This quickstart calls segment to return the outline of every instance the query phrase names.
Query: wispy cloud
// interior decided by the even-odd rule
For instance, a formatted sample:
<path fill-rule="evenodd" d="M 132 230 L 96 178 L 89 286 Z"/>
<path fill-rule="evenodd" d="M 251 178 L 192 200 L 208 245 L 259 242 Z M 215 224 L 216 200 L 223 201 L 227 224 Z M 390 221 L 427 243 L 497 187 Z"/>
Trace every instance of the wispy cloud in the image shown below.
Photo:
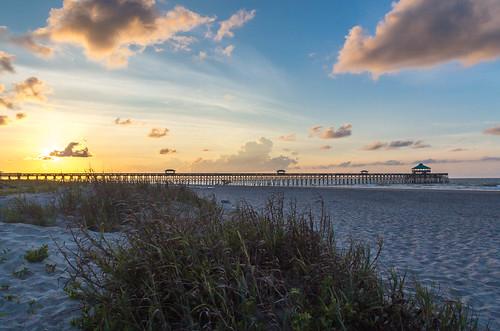
<path fill-rule="evenodd" d="M 242 27 L 245 23 L 254 18 L 256 14 L 256 10 L 248 11 L 243 9 L 238 11 L 238 12 L 234 14 L 227 20 L 220 22 L 220 26 L 214 38 L 217 41 L 221 41 L 225 37 L 233 37 L 235 33 L 231 30 Z"/>
<path fill-rule="evenodd" d="M 369 144 L 363 147 L 362 149 L 368 151 L 374 151 L 384 149 L 388 150 L 389 149 L 397 149 L 401 148 L 410 147 L 416 149 L 430 148 L 432 145 L 424 143 L 422 140 L 413 141 L 415 140 L 394 140 L 396 141 L 386 142 L 376 141 Z"/>
<path fill-rule="evenodd" d="M 287 142 L 296 141 L 296 135 L 295 133 L 291 133 L 291 134 L 279 136 L 278 139 L 278 140 L 285 141 Z"/>
<path fill-rule="evenodd" d="M 309 133 L 309 137 L 318 137 L 322 139 L 335 139 L 347 137 L 352 135 L 352 124 L 343 124 L 337 129 L 333 128 L 335 127 L 324 128 L 321 126 L 317 126 L 310 128 Z"/>
<path fill-rule="evenodd" d="M 92 156 L 89 152 L 88 148 L 86 147 L 82 149 L 74 149 L 81 144 L 77 143 L 79 142 L 70 142 L 65 149 L 61 151 L 55 150 L 50 153 L 51 158 L 52 157 L 78 157 L 85 158 L 90 157 Z"/>
<path fill-rule="evenodd" d="M 160 129 L 162 128 L 153 128 L 148 135 L 148 137 L 155 138 L 160 138 L 166 136 L 168 133 L 170 131 L 166 128 Z"/>
<path fill-rule="evenodd" d="M 320 147 L 320 150 L 331 150 L 332 148 L 332 146 L 328 145 L 324 145 Z"/>
<path fill-rule="evenodd" d="M 223 155 L 215 160 L 211 160 L 197 159 L 192 165 L 192 170 L 201 172 L 222 171 L 240 171 L 244 172 L 255 171 L 274 171 L 278 169 L 286 169 L 291 165 L 295 164 L 297 161 L 286 156 L 282 156 L 272 157 L 271 155 L 273 144 L 271 140 L 265 138 L 261 138 L 255 142 L 246 142 L 236 154 L 228 155 Z"/>
<path fill-rule="evenodd" d="M 14 56 L 5 52 L 1 51 L 0 52 L 0 73 L 7 72 L 14 73 L 15 71 L 13 65 Z"/>
<path fill-rule="evenodd" d="M 484 134 L 491 135 L 499 135 L 500 137 L 500 125 L 498 126 L 489 128 L 484 131 Z"/>
<path fill-rule="evenodd" d="M 478 1 L 474 0 L 438 0 L 401 0 L 394 4 L 392 9 L 377 26 L 375 35 L 371 36 L 360 26 L 356 26 L 351 29 L 343 47 L 339 53 L 337 62 L 333 68 L 333 74 L 370 72 L 374 77 L 408 68 L 425 68 L 455 60 L 467 65 L 471 65 L 481 62 L 495 59 L 500 56 L 500 2 L 493 0 Z"/>

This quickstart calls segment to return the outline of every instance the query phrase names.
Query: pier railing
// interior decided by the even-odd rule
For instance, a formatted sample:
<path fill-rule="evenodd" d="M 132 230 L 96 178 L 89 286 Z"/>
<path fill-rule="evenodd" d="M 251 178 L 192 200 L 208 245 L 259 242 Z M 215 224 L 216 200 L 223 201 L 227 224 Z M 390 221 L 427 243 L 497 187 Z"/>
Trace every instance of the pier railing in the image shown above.
<path fill-rule="evenodd" d="M 449 182 L 448 173 L 427 173 L 423 174 L 401 173 L 290 173 L 283 174 L 271 173 L 4 173 L 0 172 L 0 180 L 27 180 L 73 182 L 83 182 L 100 181 L 130 183 L 144 183 L 204 186 L 229 185 L 240 186 L 271 186 L 294 187 L 320 187 L 346 185 L 367 185 L 374 184 L 379 185 L 402 184 L 444 184 Z"/>

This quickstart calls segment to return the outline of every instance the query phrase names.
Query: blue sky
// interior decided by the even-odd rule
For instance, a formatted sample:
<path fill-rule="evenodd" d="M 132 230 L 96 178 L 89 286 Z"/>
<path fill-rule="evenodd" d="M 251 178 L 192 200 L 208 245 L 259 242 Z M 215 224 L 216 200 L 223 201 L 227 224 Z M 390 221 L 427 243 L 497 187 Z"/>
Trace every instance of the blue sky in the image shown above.
<path fill-rule="evenodd" d="M 447 11 L 458 10 L 451 5 L 428 12 L 425 3 L 416 9 L 413 0 L 404 0 L 394 9 L 390 1 L 320 1 L 283 3 L 274 1 L 157 1 L 152 10 L 161 16 L 179 6 L 211 20 L 174 35 L 192 37 L 185 49 L 175 49 L 170 35 L 155 43 L 146 43 L 139 53 L 137 45 L 127 46 L 136 53 L 128 57 L 127 64 L 112 68 L 77 39 L 63 35 L 46 22 L 52 8 L 62 8 L 66 16 L 71 14 L 61 1 L 3 0 L 0 15 L 0 26 L 5 26 L 0 51 L 13 56 L 14 72 L 0 72 L 0 80 L 7 98 L 10 86 L 35 76 L 43 83 L 47 97 L 43 100 L 21 99 L 14 110 L 27 116 L 15 121 L 12 109 L 0 109 L 0 114 L 8 124 L 0 126 L 5 158 L 0 168 L 13 169 L 47 170 L 68 169 L 83 170 L 91 166 L 100 170 L 161 171 L 165 167 L 201 171 L 211 169 L 251 171 L 252 161 L 262 171 L 284 166 L 291 171 L 358 171 L 365 168 L 375 171 L 407 171 L 415 161 L 430 160 L 436 170 L 448 171 L 455 176 L 500 176 L 500 137 L 495 129 L 500 125 L 500 63 L 496 49 L 487 54 L 495 40 L 485 40 L 483 32 L 478 30 L 476 40 L 468 44 L 443 38 L 441 54 L 434 41 L 407 30 L 399 26 L 391 26 L 386 34 L 377 34 L 375 40 L 346 38 L 353 26 L 362 26 L 366 35 L 375 36 L 376 26 L 395 10 L 403 19 L 410 20 L 408 12 L 423 15 L 442 15 L 443 26 L 449 28 L 464 22 L 446 22 Z M 242 10 L 253 16 L 217 42 L 214 37 L 222 23 Z M 41 57 L 11 39 L 32 34 L 37 42 L 53 49 L 52 57 Z M 90 151 L 92 157 L 51 157 L 51 152 L 63 150 L 71 141 Z M 405 36 L 423 49 L 399 59 L 398 39 Z M 146 134 L 153 128 L 168 128 L 168 135 L 154 140 Z M 346 52 L 348 40 L 366 42 L 355 54 Z M 342 72 L 333 74 L 333 66 L 340 61 L 339 52 L 345 50 Z M 494 2 L 488 0 L 476 10 L 499 10 Z M 41 39 L 32 33 L 43 26 L 49 33 Z M 500 31 L 500 22 L 492 18 L 489 25 L 495 33 Z M 475 15 L 472 11 L 462 19 L 473 27 Z M 115 124 L 117 117 L 130 120 L 131 125 Z M 433 26 L 425 27 L 426 18 L 421 16 L 422 28 L 432 33 Z M 349 134 L 334 134 L 344 125 Z M 223 52 L 228 45 L 234 49 L 228 55 Z M 161 148 L 176 152 L 160 155 Z M 382 146 L 374 150 L 367 150 L 377 142 Z M 400 148 L 390 142 L 405 142 Z M 90 5 L 94 0 L 79 0 Z M 446 33 L 438 27 L 435 34 Z M 322 126 L 316 133 L 311 128 Z"/>

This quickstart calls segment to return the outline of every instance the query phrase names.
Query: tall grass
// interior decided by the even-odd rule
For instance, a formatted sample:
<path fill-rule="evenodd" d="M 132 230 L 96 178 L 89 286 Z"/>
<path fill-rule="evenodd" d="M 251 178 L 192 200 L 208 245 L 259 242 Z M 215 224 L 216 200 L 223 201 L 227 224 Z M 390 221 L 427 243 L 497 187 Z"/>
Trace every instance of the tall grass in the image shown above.
<path fill-rule="evenodd" d="M 102 229 L 111 229 L 120 223 L 127 240 L 110 240 L 91 232 L 84 226 L 74 237 L 79 249 L 75 252 L 65 252 L 78 293 L 83 306 L 83 318 L 75 323 L 85 330 L 100 330 L 478 330 L 477 321 L 469 309 L 458 301 L 440 299 L 429 290 L 416 284 L 410 294 L 404 277 L 392 272 L 389 279 L 383 279 L 376 267 L 381 245 L 374 252 L 362 244 L 354 242 L 343 248 L 337 247 L 329 217 L 323 213 L 317 220 L 309 214 L 299 213 L 294 205 L 285 207 L 282 199 L 272 199 L 261 213 L 244 204 L 232 215 L 224 218 L 215 203 L 203 200 L 184 188 L 100 184 L 76 208 L 81 212 L 86 224 L 92 223 Z M 177 201 L 179 210 L 174 212 L 173 201 Z"/>
<path fill-rule="evenodd" d="M 23 223 L 41 226 L 52 226 L 55 222 L 56 212 L 55 207 L 51 204 L 42 204 L 29 199 L 25 196 L 21 196 L 12 199 L 0 208 L 0 220 L 9 223 Z"/>

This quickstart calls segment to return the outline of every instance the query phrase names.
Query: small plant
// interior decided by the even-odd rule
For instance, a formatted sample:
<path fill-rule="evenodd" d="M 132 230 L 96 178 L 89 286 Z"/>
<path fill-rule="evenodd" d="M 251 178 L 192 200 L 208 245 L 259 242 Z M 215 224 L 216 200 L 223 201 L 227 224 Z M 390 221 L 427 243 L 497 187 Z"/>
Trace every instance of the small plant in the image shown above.
<path fill-rule="evenodd" d="M 28 313 L 31 315 L 35 313 L 36 313 L 36 309 L 41 308 L 42 306 L 42 305 L 38 303 L 35 299 L 31 299 L 28 303 Z"/>
<path fill-rule="evenodd" d="M 4 295 L 4 299 L 7 301 L 12 302 L 16 300 L 17 300 L 17 296 L 10 294 L 6 294 L 8 295 Z"/>
<path fill-rule="evenodd" d="M 19 279 L 25 279 L 34 273 L 25 266 L 23 266 L 23 267 L 13 272 L 13 276 Z"/>
<path fill-rule="evenodd" d="M 80 283 L 79 283 L 75 281 L 71 281 L 73 282 L 69 282 L 64 288 L 64 290 L 70 299 L 74 300 L 78 300 L 82 299 L 82 293 Z"/>
<path fill-rule="evenodd" d="M 49 255 L 48 250 L 48 245 L 46 244 L 39 247 L 41 248 L 36 249 L 28 250 L 24 256 L 25 260 L 31 263 L 34 263 L 41 262 L 46 259 Z"/>
<path fill-rule="evenodd" d="M 56 264 L 46 263 L 45 265 L 45 269 L 46 273 L 51 274 L 55 272 L 57 264 L 56 266 Z"/>
<path fill-rule="evenodd" d="M 10 251 L 10 249 L 2 249 L 0 252 L 0 263 L 2 263 L 6 261 L 7 259 L 7 255 Z"/>

